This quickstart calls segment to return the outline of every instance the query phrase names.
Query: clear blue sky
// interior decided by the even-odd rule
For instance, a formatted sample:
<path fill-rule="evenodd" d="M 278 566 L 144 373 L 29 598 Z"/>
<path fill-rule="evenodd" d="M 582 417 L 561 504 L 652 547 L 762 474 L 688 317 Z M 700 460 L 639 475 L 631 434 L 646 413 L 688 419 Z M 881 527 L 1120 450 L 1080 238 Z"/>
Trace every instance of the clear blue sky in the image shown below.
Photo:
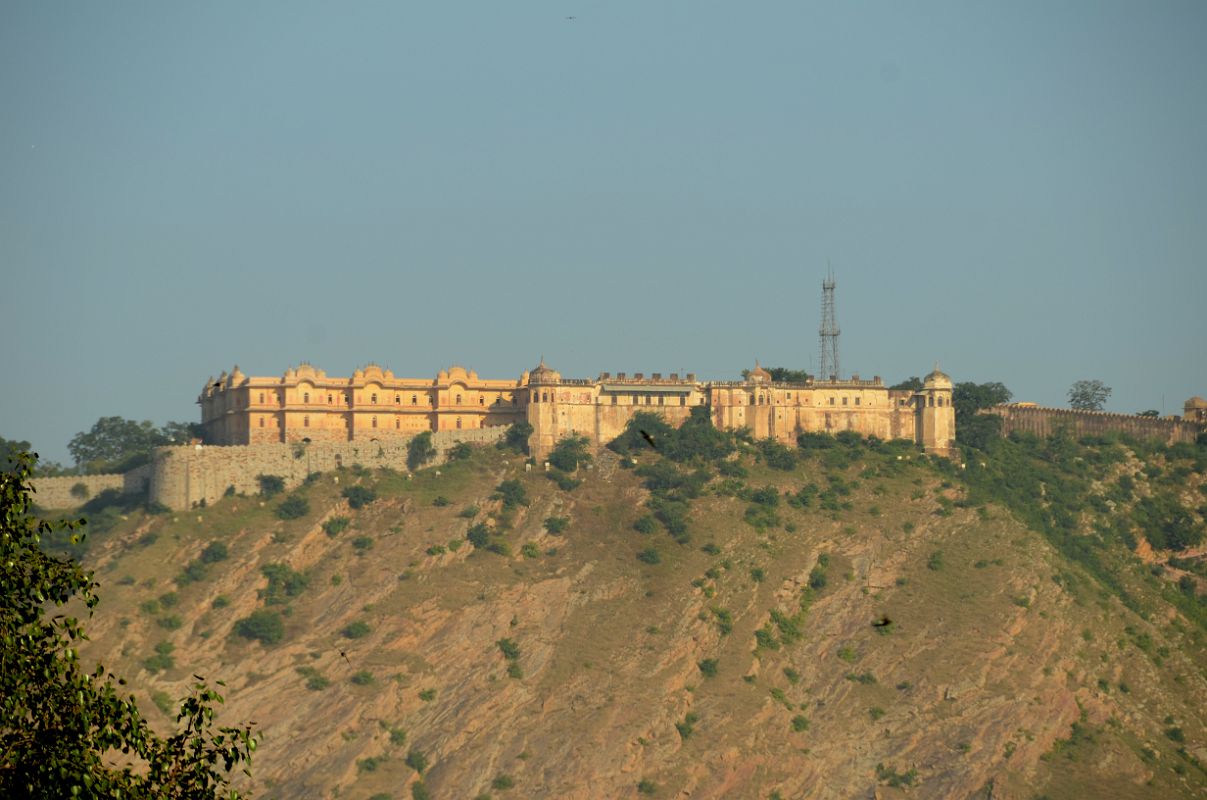
<path fill-rule="evenodd" d="M 1207 4 L 1196 2 L 802 3 L 671 2 L 243 3 L 6 2 L 0 7 L 0 304 L 7 346 L 0 350 L 0 436 L 31 440 L 44 457 L 67 461 L 66 441 L 105 414 L 162 421 L 197 419 L 196 397 L 206 377 L 238 363 L 249 374 L 279 374 L 305 358 L 338 376 L 372 360 L 405 375 L 427 377 L 455 362 L 491 377 L 516 377 L 541 357 L 567 375 L 688 369 L 706 377 L 732 377 L 759 357 L 764 365 L 815 366 L 821 282 L 829 258 L 837 275 L 843 370 L 899 380 L 940 365 L 957 380 L 1003 380 L 1019 399 L 1062 405 L 1072 380 L 1097 377 L 1114 388 L 1111 410 L 1178 409 L 1188 396 L 1207 393 Z"/>

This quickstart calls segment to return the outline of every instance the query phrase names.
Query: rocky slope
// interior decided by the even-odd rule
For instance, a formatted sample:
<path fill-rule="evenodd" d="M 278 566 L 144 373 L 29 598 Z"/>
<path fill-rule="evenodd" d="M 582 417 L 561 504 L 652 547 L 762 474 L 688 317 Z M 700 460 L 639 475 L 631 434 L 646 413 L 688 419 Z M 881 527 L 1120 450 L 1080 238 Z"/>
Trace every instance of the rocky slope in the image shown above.
<path fill-rule="evenodd" d="M 224 721 L 253 720 L 262 734 L 250 787 L 259 798 L 662 797 L 723 798 L 975 797 L 979 798 L 1204 796 L 1206 753 L 1207 664 L 1202 630 L 1161 599 L 1164 585 L 1136 559 L 1125 580 L 1157 610 L 1142 617 L 1001 506 L 967 504 L 961 482 L 921 457 L 860 449 L 845 462 L 805 456 L 792 471 L 770 469 L 752 450 L 741 457 L 748 476 L 713 479 L 690 507 L 688 543 L 634 529 L 649 495 L 640 478 L 607 453 L 567 492 L 516 455 L 484 448 L 467 460 L 405 476 L 349 470 L 321 476 L 302 490 L 310 511 L 296 520 L 277 519 L 281 498 L 229 497 L 211 507 L 170 516 L 135 513 L 94 544 L 86 559 L 103 583 L 87 652 L 135 684 L 152 717 L 187 690 L 193 673 L 227 681 Z M 237 634 L 237 622 L 264 608 L 283 615 L 283 638 L 269 645 Z M 464 541 L 471 524 L 509 522 L 497 554 Z M 529 503 L 506 511 L 494 488 L 509 478 L 525 487 Z M 377 499 L 355 510 L 341 494 L 350 484 L 374 489 Z M 776 486 L 778 499 L 752 502 L 749 489 Z M 1192 500 L 1203 475 L 1194 473 L 1183 487 Z M 196 581 L 175 582 L 191 562 Z M 263 567 L 278 566 L 272 587 Z"/>

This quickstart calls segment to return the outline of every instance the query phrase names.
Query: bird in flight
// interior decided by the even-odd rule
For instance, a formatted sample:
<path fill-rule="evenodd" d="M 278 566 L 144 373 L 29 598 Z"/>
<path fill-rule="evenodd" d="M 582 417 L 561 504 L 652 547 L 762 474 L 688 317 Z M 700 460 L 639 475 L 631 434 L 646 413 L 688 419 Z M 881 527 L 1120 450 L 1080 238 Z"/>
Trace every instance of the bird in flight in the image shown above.
<path fill-rule="evenodd" d="M 343 658 L 350 666 L 350 661 L 347 656 L 345 651 L 341 650 L 340 651 L 340 657 Z"/>
<path fill-rule="evenodd" d="M 578 18 L 575 16 L 567 16 L 566 15 L 565 20 L 570 21 L 575 20 Z"/>
<path fill-rule="evenodd" d="M 649 444 L 652 448 L 657 449 L 657 446 L 654 440 L 653 436 L 644 430 L 639 430 L 641 435 Z"/>

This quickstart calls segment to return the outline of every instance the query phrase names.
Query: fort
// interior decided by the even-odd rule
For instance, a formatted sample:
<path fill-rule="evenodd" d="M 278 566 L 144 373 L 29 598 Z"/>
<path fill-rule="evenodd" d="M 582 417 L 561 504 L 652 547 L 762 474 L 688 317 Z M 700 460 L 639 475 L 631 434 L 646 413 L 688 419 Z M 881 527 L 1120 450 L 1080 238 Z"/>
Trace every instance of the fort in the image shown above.
<path fill-rule="evenodd" d="M 198 399 L 207 444 L 230 446 L 299 442 L 398 441 L 424 431 L 474 430 L 526 422 L 533 427 L 529 448 L 536 457 L 543 457 L 565 436 L 584 436 L 597 447 L 618 436 L 636 412 L 655 412 L 677 426 L 699 405 L 707 408 L 715 426 L 725 430 L 750 429 L 754 437 L 793 442 L 799 433 L 852 431 L 885 439 L 911 439 L 929 452 L 949 454 L 954 444 L 955 427 L 951 379 L 937 370 L 928 375 L 919 391 L 890 389 L 880 379 L 818 380 L 811 377 L 796 383 L 776 382 L 757 362 L 742 381 L 697 381 L 695 374 L 601 374 L 593 379 L 566 378 L 542 362 L 514 380 L 483 380 L 475 372 L 456 366 L 439 372 L 435 379 L 400 378 L 375 364 L 356 370 L 350 378 L 333 378 L 307 363 L 274 377 L 247 377 L 237 368 L 207 381 Z"/>
<path fill-rule="evenodd" d="M 543 459 L 563 437 L 582 436 L 597 448 L 619 436 L 637 412 L 653 412 L 678 426 L 698 407 L 706 407 L 715 427 L 727 430 L 749 429 L 754 437 L 793 443 L 800 433 L 853 431 L 865 436 L 913 441 L 930 453 L 950 455 L 954 452 L 955 426 L 951 378 L 936 369 L 926 377 L 920 390 L 888 388 L 879 377 L 779 382 L 757 363 L 740 381 L 699 381 L 694 374 L 602 373 L 593 379 L 565 378 L 542 361 L 513 380 L 487 380 L 458 365 L 439 372 L 434 379 L 401 378 L 374 363 L 356 370 L 351 377 L 329 377 L 324 371 L 306 363 L 273 377 L 248 377 L 237 368 L 206 381 L 198 398 L 204 435 L 202 442 L 156 449 L 150 464 L 128 474 L 37 479 L 38 503 L 49 508 L 71 507 L 84 497 L 109 489 L 125 493 L 146 493 L 149 500 L 178 510 L 213 501 L 229 491 L 255 493 L 259 474 L 281 475 L 288 487 L 300 484 L 309 473 L 349 466 L 405 468 L 407 444 L 418 433 L 429 431 L 439 454 L 461 441 L 484 443 L 498 441 L 513 423 L 531 424 L 529 447 L 534 458 Z"/>
<path fill-rule="evenodd" d="M 1183 416 L 1162 417 L 1044 407 L 1031 403 L 1012 403 L 982 409 L 980 413 L 997 416 L 1002 420 L 1001 433 L 1004 437 L 1016 432 L 1047 438 L 1063 431 L 1075 437 L 1098 436 L 1113 433 L 1140 439 L 1158 440 L 1165 444 L 1192 443 L 1207 429 L 1207 401 L 1197 396 L 1186 401 Z"/>

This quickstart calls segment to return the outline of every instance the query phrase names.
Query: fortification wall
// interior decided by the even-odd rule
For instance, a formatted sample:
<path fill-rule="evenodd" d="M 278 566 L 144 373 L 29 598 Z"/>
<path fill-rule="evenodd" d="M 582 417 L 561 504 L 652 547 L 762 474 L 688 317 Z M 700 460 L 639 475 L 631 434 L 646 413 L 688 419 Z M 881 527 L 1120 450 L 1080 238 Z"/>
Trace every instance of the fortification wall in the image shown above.
<path fill-rule="evenodd" d="M 1008 435 L 1013 432 L 1027 433 L 1046 438 L 1064 430 L 1075 436 L 1098 436 L 1110 433 L 1117 433 L 1141 439 L 1156 439 L 1168 444 L 1195 441 L 1196 437 L 1204 428 L 1197 423 L 1183 420 L 1178 417 L 1148 417 L 1114 413 L 1040 407 L 1004 405 L 983 409 L 980 413 L 997 415 L 1002 419 L 1002 435 Z"/>
<path fill-rule="evenodd" d="M 124 494 L 131 493 L 139 493 L 147 491 L 152 470 L 152 464 L 147 464 L 125 473 L 35 478 L 32 482 L 35 493 L 35 501 L 39 506 L 49 509 L 62 509 L 78 507 L 91 498 L 109 489 L 115 489 Z M 78 497 L 72 494 L 72 488 L 81 483 L 87 490 L 85 497 Z"/>

